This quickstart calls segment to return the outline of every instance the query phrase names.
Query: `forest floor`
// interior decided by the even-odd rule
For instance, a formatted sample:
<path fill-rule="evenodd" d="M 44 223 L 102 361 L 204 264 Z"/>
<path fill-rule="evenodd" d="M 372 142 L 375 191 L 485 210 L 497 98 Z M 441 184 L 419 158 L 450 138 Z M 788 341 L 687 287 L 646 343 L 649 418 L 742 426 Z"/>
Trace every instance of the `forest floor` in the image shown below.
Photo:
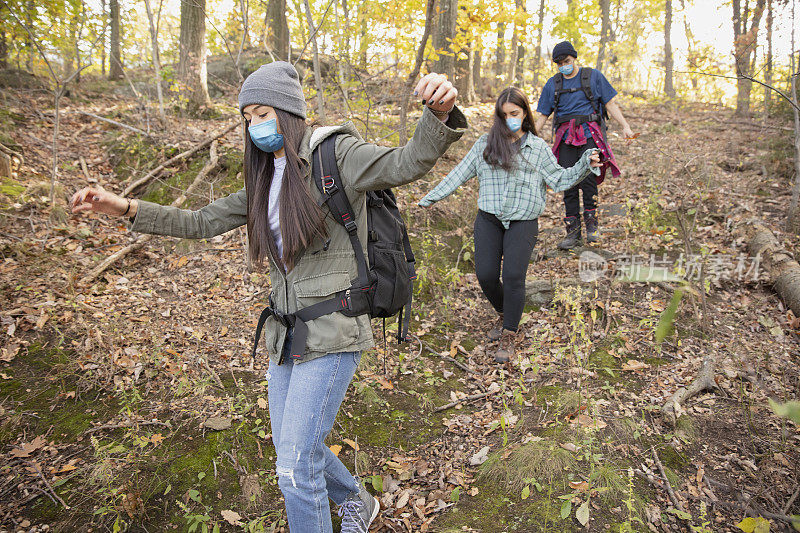
<path fill-rule="evenodd" d="M 768 531 L 790 530 L 789 515 L 800 514 L 799 428 L 774 414 L 767 401 L 798 399 L 798 324 L 747 257 L 742 222 L 761 217 L 790 250 L 800 251 L 798 236 L 781 233 L 790 191 L 790 143 L 775 125 L 735 121 L 729 108 L 686 103 L 652 103 L 619 97 L 638 140 L 627 144 L 609 130 L 624 175 L 606 179 L 600 189 L 602 243 L 590 248 L 608 261 L 606 275 L 593 283 L 555 283 L 578 278 L 580 255 L 555 251 L 562 234 L 562 195 L 550 192 L 527 281 L 553 281 L 553 302 L 542 306 L 534 293 L 523 317 L 517 362 L 501 367 L 492 361 L 484 335 L 495 319 L 474 278 L 472 230 L 477 194 L 475 179 L 428 211 L 415 202 L 447 173 L 490 123 L 491 102 L 465 108 L 472 129 L 447 152 L 427 178 L 397 191 L 409 222 L 420 274 L 410 344 L 382 343 L 381 323 L 374 323 L 379 346 L 365 354 L 327 444 L 364 479 L 383 504 L 374 531 Z M 74 217 L 65 212 L 68 195 L 92 181 L 114 190 L 236 118 L 235 109 L 219 105 L 211 119 L 175 118 L 171 130 L 143 137 L 78 113 L 87 111 L 141 127 L 141 109 L 133 98 L 97 83 L 62 102 L 59 179 L 56 206 L 48 203 L 53 109 L 45 92 L 4 91 L 0 119 L 0 142 L 24 154 L 25 162 L 13 178 L 0 182 L 0 531 L 285 531 L 282 500 L 276 484 L 264 375 L 267 360 L 248 358 L 254 326 L 270 288 L 266 271 L 246 264 L 243 230 L 200 242 L 157 237 L 88 284 L 79 283 L 92 267 L 133 240 L 123 223 L 98 215 Z M 241 187 L 239 129 L 220 139 L 220 166 L 188 200 L 195 208 Z M 170 169 L 139 196 L 168 204 L 185 189 L 208 158 L 205 151 Z M 715 386 L 678 406 L 675 424 L 661 412 L 670 395 L 696 378 L 704 362 L 712 366 Z M 370 139 L 380 138 L 394 126 L 397 117 L 375 115 Z M 705 283 L 695 279 L 697 257 L 706 257 Z M 683 264 L 688 284 L 663 275 Z"/>

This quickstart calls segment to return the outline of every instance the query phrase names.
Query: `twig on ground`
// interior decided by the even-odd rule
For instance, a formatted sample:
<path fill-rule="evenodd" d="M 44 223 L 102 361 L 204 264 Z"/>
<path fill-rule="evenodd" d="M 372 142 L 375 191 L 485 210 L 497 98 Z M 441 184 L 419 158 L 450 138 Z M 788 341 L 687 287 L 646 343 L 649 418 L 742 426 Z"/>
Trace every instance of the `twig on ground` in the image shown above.
<path fill-rule="evenodd" d="M 92 118 L 104 122 L 126 129 L 143 136 L 149 137 L 150 134 L 138 128 L 110 119 L 91 113 L 83 111 L 78 111 L 79 114 L 91 117 Z"/>
<path fill-rule="evenodd" d="M 670 484 L 665 471 L 664 467 L 659 458 L 656 450 L 653 447 L 651 450 L 656 464 L 659 470 L 661 476 L 663 480 L 664 486 L 672 502 L 676 509 L 680 511 L 684 511 L 683 505 L 678 498 Z"/>
<path fill-rule="evenodd" d="M 497 389 L 488 391 L 465 397 L 436 408 L 433 412 L 440 412 L 446 410 L 459 404 L 483 398 L 500 392 L 503 389 L 497 388 Z"/>
<path fill-rule="evenodd" d="M 133 427 L 134 423 L 124 423 L 120 424 L 108 424 L 88 429 L 82 434 L 87 435 L 99 431 L 114 429 L 128 428 Z M 136 423 L 136 425 L 144 426 L 151 425 L 155 425 L 170 428 L 169 424 L 163 422 L 157 421 L 141 421 Z"/>
<path fill-rule="evenodd" d="M 29 464 L 33 467 L 40 477 L 54 498 L 66 509 L 71 509 L 55 491 L 52 486 L 43 474 L 38 466 L 35 461 L 29 461 Z"/>

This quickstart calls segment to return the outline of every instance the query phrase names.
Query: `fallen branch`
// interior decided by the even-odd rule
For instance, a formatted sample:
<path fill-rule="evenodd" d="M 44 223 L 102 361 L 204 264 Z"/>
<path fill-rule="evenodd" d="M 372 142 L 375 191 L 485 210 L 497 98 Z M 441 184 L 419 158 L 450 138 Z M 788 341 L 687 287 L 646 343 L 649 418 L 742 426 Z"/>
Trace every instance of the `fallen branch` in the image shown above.
<path fill-rule="evenodd" d="M 658 454 L 654 447 L 651 449 L 654 459 L 655 463 L 659 470 L 661 476 L 663 480 L 663 484 L 672 502 L 676 509 L 680 511 L 684 511 L 683 505 L 677 497 L 668 479 L 664 468 L 658 456 Z"/>
<path fill-rule="evenodd" d="M 108 424 L 88 429 L 82 434 L 87 435 L 99 431 L 114 429 L 127 428 L 133 427 L 135 425 L 142 426 L 155 425 L 170 428 L 169 424 L 163 422 L 157 421 L 141 421 L 134 423 L 112 424 Z"/>
<path fill-rule="evenodd" d="M 472 401 L 479 399 L 498 393 L 502 389 L 498 388 L 497 389 L 484 392 L 462 398 L 444 405 L 433 410 L 433 412 L 440 412 L 446 410 L 455 406 L 461 403 Z"/>
<path fill-rule="evenodd" d="M 450 362 L 459 368 L 468 373 L 477 375 L 477 372 L 472 369 L 465 364 L 449 356 L 441 354 L 437 351 L 431 346 L 423 341 L 415 335 L 409 333 L 409 337 L 415 338 L 420 344 L 423 347 L 430 353 L 439 357 L 446 361 Z"/>
<path fill-rule="evenodd" d="M 747 222 L 746 230 L 749 237 L 748 250 L 751 255 L 760 257 L 760 264 L 767 274 L 769 281 L 786 304 L 793 311 L 796 316 L 800 316 L 800 266 L 789 251 L 779 242 L 771 230 L 758 219 L 752 219 Z"/>
<path fill-rule="evenodd" d="M 83 285 L 89 285 L 102 273 L 122 258 L 134 251 L 140 248 L 154 236 L 151 235 L 140 235 L 134 242 L 116 252 L 104 260 L 79 282 Z M 185 192 L 170 204 L 173 207 L 180 207 L 191 194 L 197 189 L 204 179 L 212 170 L 218 166 L 219 160 L 216 147 L 217 145 L 216 140 L 212 140 L 210 155 L 211 159 L 196 176 L 191 185 L 187 188 Z"/>
<path fill-rule="evenodd" d="M 678 415 L 678 407 L 683 402 L 703 391 L 708 390 L 714 390 L 718 388 L 714 378 L 714 360 L 710 357 L 705 357 L 700 370 L 696 378 L 690 383 L 688 387 L 678 389 L 669 399 L 661 409 L 662 414 L 669 423 L 674 426 Z"/>
<path fill-rule="evenodd" d="M 136 189 L 148 183 L 167 167 L 191 156 L 203 149 L 219 138 L 236 128 L 241 122 L 236 121 L 217 131 L 200 143 L 189 149 L 173 157 L 160 165 L 141 178 L 133 182 L 123 191 L 122 196 L 128 196 Z"/>
<path fill-rule="evenodd" d="M 91 118 L 114 125 L 131 131 L 143 136 L 150 137 L 150 134 L 138 128 L 110 119 L 91 113 L 83 111 L 78 111 L 79 114 L 91 117 Z"/>
<path fill-rule="evenodd" d="M 0 144 L 0 151 L 12 158 L 18 158 L 20 167 L 24 162 L 24 158 L 21 153 L 11 149 L 1 143 Z"/>
<path fill-rule="evenodd" d="M 68 510 L 70 508 L 56 492 L 41 471 L 41 470 L 35 461 L 29 461 L 29 464 L 33 467 L 40 477 L 46 486 L 50 493 L 64 508 Z"/>

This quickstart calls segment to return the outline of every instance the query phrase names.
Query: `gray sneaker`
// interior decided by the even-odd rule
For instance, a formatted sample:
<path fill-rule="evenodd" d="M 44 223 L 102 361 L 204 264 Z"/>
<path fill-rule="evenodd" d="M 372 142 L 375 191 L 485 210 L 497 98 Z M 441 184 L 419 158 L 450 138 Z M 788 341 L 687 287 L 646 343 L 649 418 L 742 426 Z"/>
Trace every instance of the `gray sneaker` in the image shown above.
<path fill-rule="evenodd" d="M 341 529 L 341 533 L 367 533 L 370 525 L 376 518 L 380 510 L 380 504 L 378 500 L 369 493 L 363 485 L 359 482 L 360 489 L 358 493 L 353 493 L 343 502 L 338 511 L 338 515 L 342 518 Z"/>

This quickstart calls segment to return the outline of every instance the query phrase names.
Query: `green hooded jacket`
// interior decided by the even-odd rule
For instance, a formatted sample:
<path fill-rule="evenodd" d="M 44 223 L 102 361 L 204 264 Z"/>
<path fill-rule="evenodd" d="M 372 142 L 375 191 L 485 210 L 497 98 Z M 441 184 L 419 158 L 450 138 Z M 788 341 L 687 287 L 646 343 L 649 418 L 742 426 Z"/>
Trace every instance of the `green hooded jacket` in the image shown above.
<path fill-rule="evenodd" d="M 307 128 L 298 155 L 308 164 L 309 191 L 316 201 L 321 196 L 317 187 L 311 185 L 311 153 L 329 135 L 338 134 L 335 146 L 336 160 L 343 185 L 356 217 L 359 238 L 366 256 L 367 229 L 366 210 L 366 191 L 400 186 L 423 177 L 452 143 L 459 139 L 467 126 L 467 120 L 458 108 L 454 108 L 446 124 L 440 121 L 426 107 L 411 139 L 404 147 L 388 148 L 365 142 L 350 122 L 335 127 Z M 319 238 L 305 250 L 291 271 L 284 273 L 270 256 L 271 297 L 276 309 L 286 314 L 330 298 L 337 292 L 349 288 L 357 275 L 356 259 L 346 229 L 328 216 L 326 222 L 330 242 L 326 244 Z M 211 238 L 246 224 L 247 203 L 246 192 L 244 188 L 237 192 L 215 201 L 196 211 L 181 209 L 140 201 L 131 231 L 196 239 Z M 349 317 L 336 312 L 308 322 L 308 336 L 305 355 L 300 362 L 308 361 L 329 353 L 364 350 L 373 346 L 373 337 L 368 315 Z M 271 361 L 278 363 L 286 337 L 286 329 L 271 316 L 265 324 L 264 341 Z"/>

